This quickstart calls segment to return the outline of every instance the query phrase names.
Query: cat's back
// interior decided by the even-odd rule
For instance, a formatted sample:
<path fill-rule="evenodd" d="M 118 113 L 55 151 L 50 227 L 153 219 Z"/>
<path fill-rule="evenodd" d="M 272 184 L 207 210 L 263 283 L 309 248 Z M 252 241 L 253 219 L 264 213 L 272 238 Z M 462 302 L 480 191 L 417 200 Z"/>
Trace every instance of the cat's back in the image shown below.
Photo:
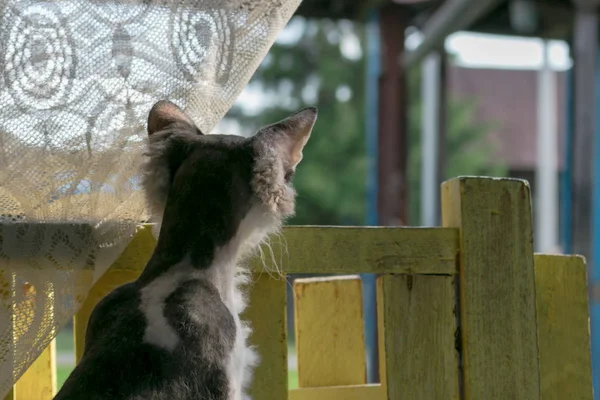
<path fill-rule="evenodd" d="M 86 337 L 86 349 L 82 359 L 57 396 L 57 400 L 87 399 L 160 400 L 166 399 L 223 400 L 227 398 L 228 386 L 226 362 L 235 340 L 235 320 L 222 301 L 216 288 L 205 279 L 178 274 L 158 278 L 145 284 L 133 283 L 122 286 L 104 298 L 97 306 L 91 316 Z"/>

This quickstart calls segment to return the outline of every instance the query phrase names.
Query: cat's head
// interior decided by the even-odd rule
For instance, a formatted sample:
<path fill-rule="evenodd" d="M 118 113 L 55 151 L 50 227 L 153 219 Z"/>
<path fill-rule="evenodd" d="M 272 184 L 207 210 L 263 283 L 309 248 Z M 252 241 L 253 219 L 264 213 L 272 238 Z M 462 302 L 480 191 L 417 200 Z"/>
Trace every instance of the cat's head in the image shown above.
<path fill-rule="evenodd" d="M 295 192 L 292 186 L 292 179 L 296 168 L 302 158 L 302 151 L 308 140 L 317 117 L 317 108 L 307 108 L 286 119 L 263 128 L 250 138 L 228 135 L 205 135 L 197 128 L 192 119 L 173 103 L 166 101 L 160 101 L 154 105 L 149 114 L 148 123 L 149 142 L 146 163 L 143 169 L 143 184 L 151 212 L 157 221 L 167 225 L 169 219 L 177 219 L 179 224 L 191 222 L 203 224 L 197 229 L 212 229 L 217 236 L 224 234 L 224 240 L 236 234 L 239 229 L 253 229 L 260 225 L 264 231 L 271 231 L 277 228 L 283 219 L 293 215 L 295 206 Z M 249 227 L 239 227 L 243 220 L 253 219 Z"/>

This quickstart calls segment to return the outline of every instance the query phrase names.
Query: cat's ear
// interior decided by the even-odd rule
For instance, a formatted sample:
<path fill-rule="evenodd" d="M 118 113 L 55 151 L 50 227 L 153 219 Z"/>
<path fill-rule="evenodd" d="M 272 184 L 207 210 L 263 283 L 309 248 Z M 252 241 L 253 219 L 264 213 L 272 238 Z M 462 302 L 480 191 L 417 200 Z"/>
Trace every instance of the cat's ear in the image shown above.
<path fill-rule="evenodd" d="M 161 100 L 156 103 L 149 112 L 148 123 L 148 135 L 150 136 L 157 132 L 163 131 L 172 126 L 178 125 L 179 126 L 195 130 L 198 134 L 202 134 L 196 126 L 192 119 L 180 108 L 172 102 L 164 100 Z"/>
<path fill-rule="evenodd" d="M 301 161 L 303 149 L 309 139 L 318 114 L 316 107 L 310 107 L 302 110 L 281 121 L 261 129 L 257 135 L 257 140 L 266 142 L 273 147 L 277 149 L 281 156 L 285 157 L 289 168 L 293 168 Z"/>

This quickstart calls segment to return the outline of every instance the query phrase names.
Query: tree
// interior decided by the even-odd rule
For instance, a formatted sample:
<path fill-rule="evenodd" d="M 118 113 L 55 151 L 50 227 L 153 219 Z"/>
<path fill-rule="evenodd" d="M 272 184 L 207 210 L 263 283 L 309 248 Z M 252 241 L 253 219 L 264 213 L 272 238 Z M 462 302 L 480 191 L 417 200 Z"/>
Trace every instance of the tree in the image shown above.
<path fill-rule="evenodd" d="M 347 21 L 309 20 L 296 17 L 288 26 L 257 71 L 250 84 L 264 94 L 262 111 L 257 115 L 248 115 L 241 107 L 234 107 L 229 116 L 234 117 L 246 127 L 254 129 L 284 118 L 294 111 L 307 106 L 318 105 L 319 116 L 315 131 L 304 152 L 305 156 L 293 182 L 298 192 L 296 217 L 290 223 L 295 224 L 308 224 L 363 225 L 365 218 L 365 186 L 366 174 L 364 90 L 365 86 L 364 31 L 362 24 Z M 486 144 L 485 137 L 490 128 L 486 125 L 475 123 L 473 117 L 475 102 L 453 99 L 449 106 L 448 147 L 448 176 L 463 174 L 483 174 L 502 175 L 505 170 L 490 162 L 490 148 Z M 419 207 L 420 151 L 420 73 L 418 69 L 410 72 L 409 149 L 409 163 L 410 223 L 418 224 Z"/>

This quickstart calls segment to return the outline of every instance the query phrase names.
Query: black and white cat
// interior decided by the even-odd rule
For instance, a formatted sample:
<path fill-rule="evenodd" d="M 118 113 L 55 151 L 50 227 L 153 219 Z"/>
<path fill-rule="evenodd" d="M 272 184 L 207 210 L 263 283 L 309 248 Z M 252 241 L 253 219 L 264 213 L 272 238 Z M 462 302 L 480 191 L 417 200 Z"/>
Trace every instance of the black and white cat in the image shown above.
<path fill-rule="evenodd" d="M 316 108 L 307 108 L 280 122 L 264 128 L 251 138 L 222 135 L 203 135 L 188 116 L 174 104 L 162 100 L 151 109 L 148 121 L 149 144 L 147 162 L 144 167 L 144 187 L 153 213 L 161 215 L 162 223 L 156 249 L 139 279 L 116 289 L 97 305 L 90 318 L 83 357 L 54 400 L 239 400 L 247 398 L 244 392 L 258 358 L 246 342 L 251 329 L 238 318 L 245 306 L 238 266 L 240 258 L 259 244 L 267 234 L 280 228 L 282 220 L 294 213 L 295 195 L 291 180 L 317 117 Z"/>

